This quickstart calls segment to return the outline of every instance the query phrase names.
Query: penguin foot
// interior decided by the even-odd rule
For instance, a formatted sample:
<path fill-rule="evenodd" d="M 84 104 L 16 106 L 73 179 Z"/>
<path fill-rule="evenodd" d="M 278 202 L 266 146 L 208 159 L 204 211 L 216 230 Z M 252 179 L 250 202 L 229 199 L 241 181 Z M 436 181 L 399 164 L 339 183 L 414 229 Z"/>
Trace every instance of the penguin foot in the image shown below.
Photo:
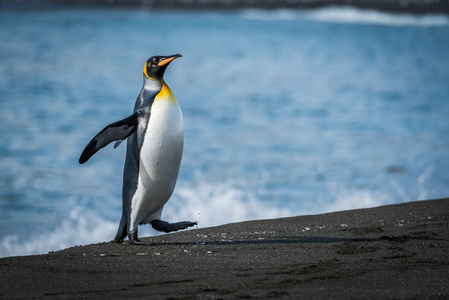
<path fill-rule="evenodd" d="M 137 235 L 137 231 L 132 232 L 134 233 L 128 233 L 129 244 L 136 245 L 145 245 L 145 243 L 144 243 L 138 239 Z"/>
<path fill-rule="evenodd" d="M 116 243 L 121 243 L 123 242 L 126 235 L 126 231 L 125 230 L 124 234 L 119 234 L 119 232 L 116 236 L 111 242 Z"/>
<path fill-rule="evenodd" d="M 137 239 L 138 240 L 129 240 L 129 244 L 132 245 L 147 245 L 141 241 Z"/>
<path fill-rule="evenodd" d="M 166 232 L 166 233 L 176 231 L 183 229 L 185 229 L 192 226 L 197 225 L 197 222 L 184 221 L 182 222 L 174 223 L 170 223 L 165 221 L 159 220 L 154 220 L 150 222 L 152 226 L 155 230 Z"/>

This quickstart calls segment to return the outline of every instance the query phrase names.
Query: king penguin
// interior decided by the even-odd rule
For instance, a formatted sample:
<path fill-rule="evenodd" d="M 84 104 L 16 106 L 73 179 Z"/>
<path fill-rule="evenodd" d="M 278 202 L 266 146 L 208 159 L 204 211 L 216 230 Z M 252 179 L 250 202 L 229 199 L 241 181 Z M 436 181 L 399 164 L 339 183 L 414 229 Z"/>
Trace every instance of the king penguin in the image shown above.
<path fill-rule="evenodd" d="M 167 56 L 154 56 L 148 59 L 143 69 L 143 87 L 136 101 L 132 115 L 124 119 L 107 126 L 96 135 L 88 144 L 80 156 L 79 163 L 83 164 L 100 149 L 115 141 L 114 149 L 124 140 L 127 139 L 127 149 L 124 169 L 122 194 L 123 206 L 122 214 L 117 233 L 113 241 L 121 244 L 127 235 L 130 243 L 137 244 L 143 243 L 138 239 L 138 225 L 150 223 L 155 230 L 166 232 L 170 232 L 188 228 L 198 223 L 189 221 L 170 223 L 161 220 L 162 209 L 173 193 L 178 176 L 183 149 L 184 134 L 182 113 L 178 103 L 168 85 L 164 82 L 163 75 L 168 65 L 175 59 L 182 56 L 179 54 Z"/>

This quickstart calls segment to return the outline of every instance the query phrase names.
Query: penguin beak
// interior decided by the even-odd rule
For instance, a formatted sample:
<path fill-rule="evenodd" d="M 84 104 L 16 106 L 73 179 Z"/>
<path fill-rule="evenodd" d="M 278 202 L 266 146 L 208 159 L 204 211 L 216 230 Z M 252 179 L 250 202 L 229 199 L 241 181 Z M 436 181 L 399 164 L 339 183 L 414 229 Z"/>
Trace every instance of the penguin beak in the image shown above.
<path fill-rule="evenodd" d="M 179 57 L 183 57 L 182 56 L 181 54 L 177 54 L 170 56 L 163 60 L 158 63 L 159 68 L 160 67 L 168 64 L 175 59 Z"/>

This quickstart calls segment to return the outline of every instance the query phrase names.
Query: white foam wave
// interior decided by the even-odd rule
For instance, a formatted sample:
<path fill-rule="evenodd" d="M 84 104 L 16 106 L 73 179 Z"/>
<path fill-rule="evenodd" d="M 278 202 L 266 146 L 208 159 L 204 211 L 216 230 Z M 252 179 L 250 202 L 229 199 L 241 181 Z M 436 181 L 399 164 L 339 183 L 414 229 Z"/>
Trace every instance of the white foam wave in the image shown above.
<path fill-rule="evenodd" d="M 374 192 L 369 190 L 361 189 L 352 189 L 340 188 L 335 191 L 333 201 L 327 205 L 323 207 L 320 213 L 340 211 L 346 210 L 366 208 L 390 204 L 395 203 L 391 196 L 385 193 L 379 192 Z"/>
<path fill-rule="evenodd" d="M 26 240 L 22 240 L 19 236 L 11 235 L 4 237 L 0 244 L 0 257 L 11 256 L 28 255 L 41 254 L 63 249 L 77 245 L 83 245 L 110 240 L 114 236 L 117 224 L 106 220 L 100 217 L 94 212 L 81 208 L 74 208 L 70 213 L 69 217 L 60 224 L 51 232 L 40 233 Z"/>
<path fill-rule="evenodd" d="M 212 184 L 202 181 L 194 185 L 180 184 L 177 188 L 173 197 L 165 206 L 162 218 L 167 221 L 174 222 L 187 220 L 192 221 L 198 221 L 198 227 L 202 228 L 235 222 L 260 219 L 268 219 L 300 215 L 314 214 L 351 209 L 371 207 L 391 203 L 390 198 L 386 195 L 365 190 L 350 190 L 342 188 L 331 189 L 334 198 L 323 201 L 309 200 L 303 203 L 298 203 L 297 207 L 284 207 L 279 204 L 268 203 L 260 200 L 250 192 L 236 187 L 231 184 Z M 9 256 L 40 254 L 59 250 L 77 245 L 84 245 L 112 240 L 116 232 L 119 220 L 108 220 L 99 216 L 97 212 L 88 209 L 82 206 L 73 208 L 68 218 L 55 227 L 54 231 L 38 234 L 26 240 L 14 235 L 4 237 L 0 242 L 0 257 Z M 160 233 L 154 230 L 149 225 L 139 227 L 139 237 L 159 235 Z"/>
<path fill-rule="evenodd" d="M 397 14 L 387 13 L 370 10 L 363 10 L 349 7 L 343 8 L 332 8 L 324 8 L 310 13 L 309 19 L 327 22 L 349 23 L 372 24 L 394 26 L 449 26 L 449 18 L 444 15 L 422 15 L 422 16 L 407 14 Z"/>
<path fill-rule="evenodd" d="M 215 185 L 202 183 L 195 187 L 180 186 L 177 190 L 177 197 L 169 202 L 164 209 L 163 217 L 170 218 L 175 215 L 177 219 L 193 220 L 198 221 L 200 227 L 208 227 L 227 223 L 259 219 L 277 218 L 287 216 L 291 216 L 293 212 L 288 207 L 278 207 L 272 204 L 260 201 L 253 195 L 235 187 L 229 184 L 223 184 Z"/>
<path fill-rule="evenodd" d="M 400 13 L 400 14 L 381 12 L 373 10 L 367 10 L 350 7 L 328 7 L 318 9 L 299 11 L 285 9 L 281 9 L 272 11 L 258 10 L 253 9 L 245 11 L 243 14 L 244 18 L 251 19 L 268 21 L 291 20 L 303 19 L 322 22 L 335 23 L 366 24 L 392 26 L 420 26 L 424 27 L 435 26 L 449 26 L 449 17 L 445 15 L 441 14 L 415 15 L 406 13 Z"/>

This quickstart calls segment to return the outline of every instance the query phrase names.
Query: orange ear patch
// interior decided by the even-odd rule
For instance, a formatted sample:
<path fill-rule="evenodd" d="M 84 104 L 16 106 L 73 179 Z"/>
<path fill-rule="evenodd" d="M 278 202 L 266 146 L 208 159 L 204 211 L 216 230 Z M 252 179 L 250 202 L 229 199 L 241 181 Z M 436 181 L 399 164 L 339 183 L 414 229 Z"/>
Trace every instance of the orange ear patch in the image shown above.
<path fill-rule="evenodd" d="M 144 73 L 147 78 L 152 79 L 148 76 L 147 71 L 147 63 L 145 63 L 143 70 Z"/>

